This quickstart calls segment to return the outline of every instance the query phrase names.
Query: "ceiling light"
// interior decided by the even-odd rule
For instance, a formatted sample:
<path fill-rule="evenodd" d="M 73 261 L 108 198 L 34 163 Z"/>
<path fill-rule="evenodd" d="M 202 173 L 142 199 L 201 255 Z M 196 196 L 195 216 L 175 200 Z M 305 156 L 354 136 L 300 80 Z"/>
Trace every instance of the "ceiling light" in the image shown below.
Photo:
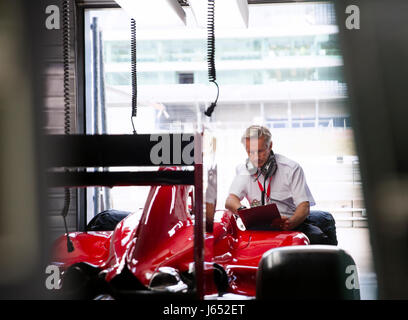
<path fill-rule="evenodd" d="M 149 0 L 145 1 L 137 0 L 115 0 L 127 13 L 131 18 L 135 19 L 137 26 L 148 27 L 177 26 L 177 25 L 182 26 L 186 25 L 186 15 L 183 9 L 177 0 Z"/>
<path fill-rule="evenodd" d="M 214 11 L 215 13 L 214 21 L 215 19 L 215 28 L 221 27 L 224 28 L 247 28 L 248 26 L 249 13 L 248 8 L 248 4 L 247 0 L 223 0 L 219 1 L 215 1 Z M 188 0 L 189 5 L 191 8 L 195 17 L 198 26 L 204 29 L 207 25 L 207 16 L 208 0 Z"/>

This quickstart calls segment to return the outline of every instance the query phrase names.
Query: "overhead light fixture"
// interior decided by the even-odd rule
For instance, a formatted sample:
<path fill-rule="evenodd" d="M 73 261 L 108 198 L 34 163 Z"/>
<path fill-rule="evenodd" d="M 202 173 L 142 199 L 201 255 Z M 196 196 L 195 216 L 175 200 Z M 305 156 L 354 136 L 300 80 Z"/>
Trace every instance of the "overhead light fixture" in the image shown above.
<path fill-rule="evenodd" d="M 154 27 L 186 25 L 186 14 L 185 12 L 177 0 L 149 0 L 145 1 L 137 0 L 115 0 L 128 15 L 135 20 L 138 26 L 147 27 Z"/>
<path fill-rule="evenodd" d="M 220 1 L 216 1 L 215 6 L 215 28 L 248 28 L 249 13 L 247 0 L 222 0 Z M 188 0 L 189 5 L 192 10 L 197 23 L 198 27 L 203 28 L 207 27 L 207 12 L 208 0 Z"/>

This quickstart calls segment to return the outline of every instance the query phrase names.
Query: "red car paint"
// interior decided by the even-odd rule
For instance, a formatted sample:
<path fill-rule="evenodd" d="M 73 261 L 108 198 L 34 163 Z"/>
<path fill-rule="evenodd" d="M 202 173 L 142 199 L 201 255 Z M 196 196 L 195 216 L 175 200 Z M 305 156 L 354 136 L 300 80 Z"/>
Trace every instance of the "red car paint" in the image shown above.
<path fill-rule="evenodd" d="M 144 286 L 148 287 L 151 277 L 159 267 L 172 267 L 182 272 L 187 271 L 194 260 L 194 222 L 189 212 L 187 203 L 191 186 L 152 186 L 146 201 L 145 207 L 139 221 L 138 217 L 135 213 L 128 216 L 117 225 L 114 231 L 98 232 L 81 232 L 69 233 L 75 249 L 71 254 L 66 249 L 66 237 L 62 236 L 55 241 L 53 261 L 64 269 L 77 262 L 86 262 L 100 268 L 105 274 L 105 279 L 109 282 L 126 267 Z M 256 273 L 259 262 L 263 254 L 270 249 L 278 247 L 309 244 L 309 240 L 303 233 L 286 231 L 249 231 L 240 229 L 235 218 L 230 211 L 217 212 L 220 219 L 214 221 L 213 233 L 205 233 L 205 295 L 217 293 L 212 277 L 212 266 L 215 262 L 224 268 L 229 278 L 229 292 L 249 296 L 255 296 L 256 288 Z"/>

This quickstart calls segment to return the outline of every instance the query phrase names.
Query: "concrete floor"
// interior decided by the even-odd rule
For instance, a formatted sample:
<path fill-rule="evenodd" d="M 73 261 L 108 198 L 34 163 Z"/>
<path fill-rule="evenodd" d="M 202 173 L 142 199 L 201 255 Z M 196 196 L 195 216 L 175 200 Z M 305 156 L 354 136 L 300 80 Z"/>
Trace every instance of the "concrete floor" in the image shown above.
<path fill-rule="evenodd" d="M 372 251 L 369 238 L 369 232 L 368 228 L 337 228 L 338 247 L 343 249 L 352 256 L 357 266 L 359 278 L 361 300 L 371 300 L 377 298 L 377 282 L 372 257 Z"/>

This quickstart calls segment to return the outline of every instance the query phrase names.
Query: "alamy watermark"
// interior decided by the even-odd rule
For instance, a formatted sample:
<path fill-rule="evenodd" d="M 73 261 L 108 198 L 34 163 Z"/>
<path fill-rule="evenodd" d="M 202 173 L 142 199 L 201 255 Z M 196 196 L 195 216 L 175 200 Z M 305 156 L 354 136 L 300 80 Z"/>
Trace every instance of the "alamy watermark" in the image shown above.
<path fill-rule="evenodd" d="M 46 17 L 45 22 L 45 27 L 49 30 L 60 30 L 60 8 L 56 5 L 48 5 L 45 10 Z M 350 5 L 346 7 L 345 13 L 349 15 L 345 21 L 345 25 L 347 29 L 351 30 L 356 29 L 360 29 L 360 8 L 356 5 Z"/>
<path fill-rule="evenodd" d="M 350 265 L 346 267 L 345 272 L 348 275 L 345 282 L 345 285 L 348 290 L 352 290 L 355 289 L 359 290 L 360 288 L 359 284 L 357 268 L 356 265 Z"/>
<path fill-rule="evenodd" d="M 346 19 L 345 21 L 345 25 L 347 29 L 351 30 L 356 29 L 360 29 L 360 10 L 358 6 L 356 5 L 350 5 L 346 7 L 345 13 L 349 15 Z"/>
<path fill-rule="evenodd" d="M 58 266 L 54 265 L 48 265 L 45 270 L 45 273 L 48 274 L 45 281 L 45 287 L 49 290 L 57 290 L 61 288 L 61 275 Z"/>
<path fill-rule="evenodd" d="M 56 5 L 50 5 L 46 7 L 45 12 L 47 16 L 45 20 L 45 27 L 49 30 L 59 30 L 60 28 L 60 10 L 58 6 Z"/>
<path fill-rule="evenodd" d="M 194 162 L 194 139 L 191 139 L 195 136 L 191 134 L 151 134 L 150 137 L 150 141 L 157 141 L 157 143 L 151 148 L 150 153 L 150 159 L 153 164 L 157 165 L 168 164 L 172 164 L 176 165 L 179 164 L 192 165 Z M 190 141 L 189 143 L 182 146 L 182 142 L 187 142 Z M 171 148 L 173 149 L 171 153 Z"/>
<path fill-rule="evenodd" d="M 45 272 L 48 276 L 46 278 L 45 283 L 45 287 L 49 290 L 59 290 L 61 287 L 61 275 L 58 266 L 54 265 L 47 265 Z M 357 269 L 356 265 L 348 265 L 345 270 L 345 274 L 347 275 L 345 282 L 345 287 L 349 290 L 358 290 L 360 289 Z"/>

